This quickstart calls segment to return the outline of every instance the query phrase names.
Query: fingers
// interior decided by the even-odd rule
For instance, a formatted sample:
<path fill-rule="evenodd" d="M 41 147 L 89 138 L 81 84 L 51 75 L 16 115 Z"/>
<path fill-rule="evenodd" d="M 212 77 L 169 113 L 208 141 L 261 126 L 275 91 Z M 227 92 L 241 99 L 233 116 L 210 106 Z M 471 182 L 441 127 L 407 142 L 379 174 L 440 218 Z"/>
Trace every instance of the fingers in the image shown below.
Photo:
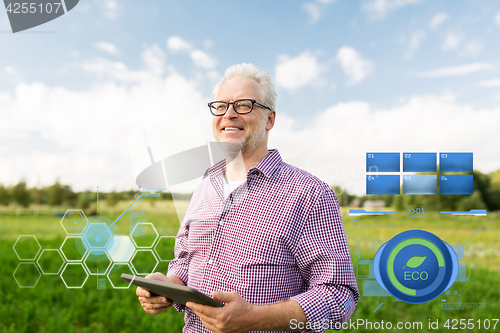
<path fill-rule="evenodd" d="M 174 304 L 173 303 L 173 302 L 165 298 L 161 297 L 157 297 L 149 298 L 139 297 L 139 300 L 144 309 L 157 309 L 165 307 L 169 307 Z"/>
<path fill-rule="evenodd" d="M 187 301 L 186 306 L 195 312 L 195 314 L 199 317 L 203 324 L 207 329 L 211 329 L 212 331 L 214 330 L 210 328 L 214 327 L 213 326 L 216 322 L 216 321 L 213 317 L 207 316 L 204 312 L 204 306 L 193 302 L 188 302 Z"/>
<path fill-rule="evenodd" d="M 145 312 L 152 315 L 156 315 L 168 309 L 171 306 L 164 306 L 153 304 L 146 304 L 142 306 Z"/>
<path fill-rule="evenodd" d="M 159 272 L 155 272 L 155 273 L 150 274 L 145 277 L 145 278 L 150 279 L 161 281 L 165 281 L 166 276 L 163 274 Z"/>
<path fill-rule="evenodd" d="M 140 287 L 137 287 L 136 291 L 136 295 L 140 297 L 151 297 L 151 295 L 149 291 Z"/>
<path fill-rule="evenodd" d="M 186 306 L 198 314 L 208 317 L 213 318 L 217 314 L 217 310 L 220 310 L 220 308 L 216 308 L 209 306 L 203 305 L 196 303 L 192 302 L 188 302 L 187 301 Z"/>
<path fill-rule="evenodd" d="M 154 297 L 139 297 L 139 302 L 140 300 L 141 305 L 146 313 L 154 315 L 158 314 L 164 311 L 173 305 L 173 302 L 164 297 L 160 296 L 156 296 Z"/>
<path fill-rule="evenodd" d="M 236 300 L 237 298 L 238 300 L 239 295 L 238 293 L 233 291 L 231 292 L 218 292 L 212 291 L 212 293 L 211 293 L 213 298 L 221 302 L 228 303 Z"/>
<path fill-rule="evenodd" d="M 173 303 L 170 300 L 162 296 L 155 296 L 153 297 L 139 297 L 139 301 L 142 303 L 159 304 L 165 305 Z"/>

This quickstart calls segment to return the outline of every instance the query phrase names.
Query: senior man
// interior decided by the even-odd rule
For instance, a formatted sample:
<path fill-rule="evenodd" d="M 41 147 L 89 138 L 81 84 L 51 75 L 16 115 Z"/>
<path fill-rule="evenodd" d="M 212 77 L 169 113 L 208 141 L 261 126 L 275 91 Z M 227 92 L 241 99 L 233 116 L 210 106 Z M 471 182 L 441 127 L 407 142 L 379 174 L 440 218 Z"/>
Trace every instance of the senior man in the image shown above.
<path fill-rule="evenodd" d="M 357 303 L 359 296 L 337 199 L 332 189 L 316 177 L 282 161 L 278 149 L 267 150 L 268 135 L 275 122 L 276 93 L 270 74 L 249 64 L 230 66 L 213 91 L 214 102 L 208 103 L 213 116 L 213 133 L 226 155 L 226 159 L 216 164 L 207 171 L 201 183 L 194 193 L 176 238 L 175 259 L 170 262 L 167 274 L 155 273 L 148 277 L 192 287 L 224 303 L 225 307 L 217 308 L 189 302 L 185 305 L 175 304 L 163 297 L 152 297 L 149 292 L 139 287 L 136 292 L 146 313 L 156 315 L 173 305 L 181 312 L 185 312 L 185 326 L 182 332 L 204 332 L 297 331 L 308 328 L 315 332 L 322 332 L 328 327 L 334 328 L 333 323 L 341 324 L 349 319 Z"/>

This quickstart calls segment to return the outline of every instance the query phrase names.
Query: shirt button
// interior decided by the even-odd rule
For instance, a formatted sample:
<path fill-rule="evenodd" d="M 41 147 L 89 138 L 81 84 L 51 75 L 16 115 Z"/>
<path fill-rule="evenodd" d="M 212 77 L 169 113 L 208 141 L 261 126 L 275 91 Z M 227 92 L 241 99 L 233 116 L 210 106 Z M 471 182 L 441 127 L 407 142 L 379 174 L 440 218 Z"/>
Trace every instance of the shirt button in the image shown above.
<path fill-rule="evenodd" d="M 211 264 L 213 263 L 213 260 L 211 259 L 209 259 L 208 263 Z"/>
<path fill-rule="evenodd" d="M 219 225 L 223 225 L 223 221 L 222 219 L 219 223 Z"/>

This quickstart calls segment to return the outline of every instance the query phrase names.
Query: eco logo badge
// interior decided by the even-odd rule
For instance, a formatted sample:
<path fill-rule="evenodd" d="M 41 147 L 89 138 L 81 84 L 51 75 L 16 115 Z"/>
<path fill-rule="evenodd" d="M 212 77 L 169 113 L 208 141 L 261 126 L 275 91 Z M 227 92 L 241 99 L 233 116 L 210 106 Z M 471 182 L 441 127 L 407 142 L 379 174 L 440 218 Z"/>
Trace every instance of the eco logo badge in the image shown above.
<path fill-rule="evenodd" d="M 4 0 L 5 6 L 13 33 L 29 29 L 55 19 L 63 15 L 71 10 L 78 4 L 79 0 L 28 0 L 28 2 L 15 0 Z"/>
<path fill-rule="evenodd" d="M 432 233 L 422 230 L 409 230 L 399 234 L 380 247 L 375 256 L 374 263 L 374 272 L 376 279 L 380 285 L 398 299 L 408 303 L 418 304 L 427 302 L 432 300 L 451 287 L 457 277 L 459 265 L 457 255 L 449 245 Z"/>

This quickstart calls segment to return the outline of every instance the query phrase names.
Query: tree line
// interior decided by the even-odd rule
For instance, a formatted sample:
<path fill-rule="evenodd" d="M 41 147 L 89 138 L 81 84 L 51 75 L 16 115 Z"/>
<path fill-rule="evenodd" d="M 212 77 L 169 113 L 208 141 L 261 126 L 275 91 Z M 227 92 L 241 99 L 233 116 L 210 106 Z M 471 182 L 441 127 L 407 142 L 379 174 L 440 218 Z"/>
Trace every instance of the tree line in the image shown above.
<path fill-rule="evenodd" d="M 33 204 L 54 206 L 55 207 L 64 205 L 68 207 L 76 207 L 80 209 L 88 209 L 92 203 L 97 202 L 97 192 L 88 190 L 80 192 L 74 192 L 70 186 L 62 184 L 57 180 L 53 185 L 45 187 L 36 187 L 28 188 L 25 181 L 21 181 L 15 185 L 8 187 L 0 184 L 0 205 L 7 206 L 12 203 L 26 208 Z M 136 190 L 130 190 L 119 192 L 114 191 L 108 192 L 99 192 L 99 200 L 105 200 L 107 206 L 114 207 L 119 202 L 125 200 L 134 200 L 140 192 Z M 172 200 L 171 193 L 160 193 L 160 199 L 165 200 Z"/>
<path fill-rule="evenodd" d="M 478 171 L 473 171 L 473 195 L 372 195 L 358 196 L 350 194 L 339 186 L 332 186 L 337 196 L 340 206 L 352 205 L 356 201 L 361 207 L 366 200 L 384 200 L 386 207 L 392 206 L 399 210 L 405 210 L 409 208 L 422 207 L 429 210 L 450 210 L 467 211 L 471 209 L 487 209 L 491 211 L 500 210 L 500 169 L 487 175 Z M 88 209 L 97 199 L 97 193 L 93 191 L 74 192 L 70 186 L 62 184 L 58 181 L 50 186 L 40 188 L 36 187 L 28 188 L 24 180 L 13 186 L 7 187 L 0 184 L 0 205 L 6 206 L 13 203 L 23 207 L 28 207 L 32 204 L 58 206 L 76 207 L 80 209 Z M 114 207 L 118 202 L 134 200 L 140 192 L 136 190 L 118 192 L 114 191 L 104 193 L 99 192 L 99 200 L 105 200 L 107 206 Z M 172 200 L 172 193 L 161 192 L 159 200 Z M 177 195 L 185 199 L 189 199 L 191 194 Z"/>
<path fill-rule="evenodd" d="M 340 204 L 345 203 L 351 204 L 356 200 L 361 208 L 366 200 L 384 200 L 386 208 L 391 206 L 400 211 L 409 208 L 423 207 L 428 210 L 433 210 L 440 211 L 444 210 L 455 211 L 468 211 L 472 209 L 486 209 L 490 211 L 500 210 L 500 169 L 487 175 L 476 170 L 473 171 L 473 195 L 369 195 L 358 197 L 341 190 L 337 191 L 341 187 L 333 187 L 337 195 Z M 437 187 L 439 194 L 439 181 Z M 403 193 L 402 187 L 400 192 Z"/>

